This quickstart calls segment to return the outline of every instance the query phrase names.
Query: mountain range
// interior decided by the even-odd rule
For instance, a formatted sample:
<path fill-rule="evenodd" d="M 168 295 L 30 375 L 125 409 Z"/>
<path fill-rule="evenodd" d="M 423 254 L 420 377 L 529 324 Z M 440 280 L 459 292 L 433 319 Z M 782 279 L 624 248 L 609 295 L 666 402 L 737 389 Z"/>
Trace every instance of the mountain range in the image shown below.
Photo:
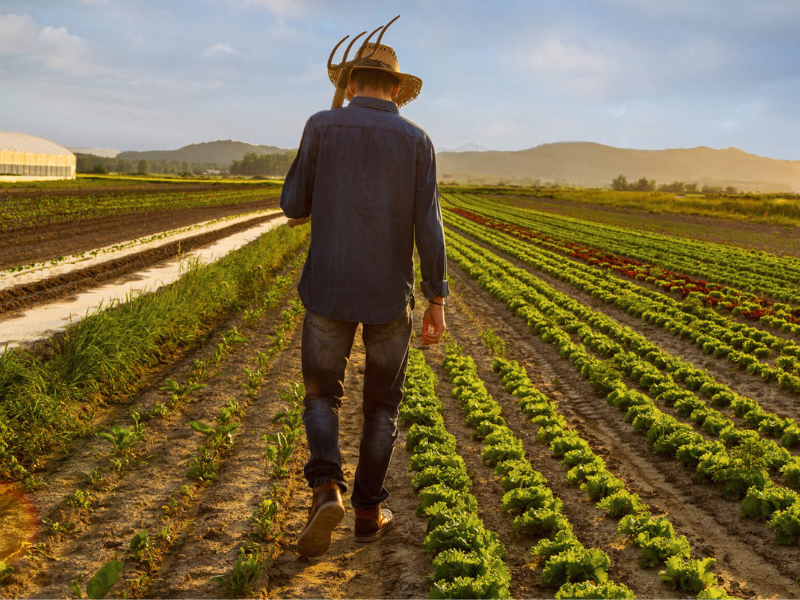
<path fill-rule="evenodd" d="M 713 186 L 733 186 L 742 191 L 800 191 L 800 161 L 778 160 L 750 154 L 735 148 L 715 149 L 704 146 L 686 149 L 650 150 L 623 149 L 589 142 L 564 142 L 547 144 L 520 151 L 456 152 L 437 152 L 437 168 L 439 180 L 469 183 L 509 183 L 562 182 L 585 187 L 607 187 L 615 177 L 623 174 L 630 182 L 645 177 L 660 183 L 682 182 Z"/>
<path fill-rule="evenodd" d="M 519 151 L 495 151 L 470 143 L 437 152 L 438 180 L 447 182 L 495 184 L 499 183 L 534 184 L 538 182 L 555 182 L 587 187 L 607 187 L 615 177 L 623 175 L 631 182 L 643 177 L 661 183 L 681 182 L 713 186 L 733 186 L 742 191 L 800 191 L 800 161 L 780 160 L 758 156 L 735 148 L 715 149 L 703 146 L 684 149 L 650 150 L 625 149 L 589 142 L 561 142 L 542 145 Z M 119 153 L 117 158 L 133 161 L 184 161 L 217 165 L 225 169 L 248 153 L 265 154 L 283 153 L 294 151 L 269 145 L 257 145 L 229 140 L 190 144 L 176 150 Z"/>
<path fill-rule="evenodd" d="M 162 151 L 144 151 L 140 152 L 130 151 L 120 153 L 116 158 L 132 161 L 144 160 L 153 161 L 182 161 L 202 163 L 213 163 L 228 169 L 234 160 L 241 160 L 246 153 L 255 153 L 259 155 L 290 152 L 292 150 L 266 145 L 254 145 L 243 142 L 228 140 L 214 141 L 188 145 L 176 150 Z"/>

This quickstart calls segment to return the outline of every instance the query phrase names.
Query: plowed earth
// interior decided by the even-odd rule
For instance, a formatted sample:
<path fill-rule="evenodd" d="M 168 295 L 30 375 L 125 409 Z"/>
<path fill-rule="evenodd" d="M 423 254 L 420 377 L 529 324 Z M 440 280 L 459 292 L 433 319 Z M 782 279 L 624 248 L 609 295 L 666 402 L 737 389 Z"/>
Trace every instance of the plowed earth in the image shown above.
<path fill-rule="evenodd" d="M 11 228 L 0 230 L 0 270 L 80 253 L 115 244 L 214 219 L 278 206 L 279 198 L 273 197 L 251 202 L 224 205 L 151 211 L 75 221 L 75 220 L 24 227 Z M 182 191 L 175 188 L 168 188 L 172 191 Z"/>
<path fill-rule="evenodd" d="M 72 295 L 84 290 L 96 287 L 102 283 L 140 271 L 156 263 L 173 258 L 180 252 L 184 253 L 276 218 L 281 214 L 275 213 L 270 215 L 250 219 L 232 225 L 165 244 L 161 246 L 101 263 L 93 266 L 6 289 L 0 291 L 0 317 L 48 301 L 52 301 Z"/>

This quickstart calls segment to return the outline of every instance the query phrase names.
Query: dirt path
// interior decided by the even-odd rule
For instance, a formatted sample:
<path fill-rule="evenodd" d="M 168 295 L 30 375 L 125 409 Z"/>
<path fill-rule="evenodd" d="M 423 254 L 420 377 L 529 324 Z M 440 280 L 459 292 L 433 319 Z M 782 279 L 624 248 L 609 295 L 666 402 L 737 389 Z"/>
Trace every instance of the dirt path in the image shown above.
<path fill-rule="evenodd" d="M 340 445 L 345 476 L 351 489 L 343 496 L 347 511 L 344 521 L 334 533 L 332 549 L 326 555 L 317 559 L 304 559 L 294 551 L 294 540 L 306 523 L 311 495 L 303 480 L 297 485 L 298 493 L 283 525 L 288 545 L 270 567 L 268 588 L 259 592 L 271 598 L 414 598 L 427 597 L 429 586 L 424 576 L 431 571 L 430 560 L 423 552 L 423 543 L 426 533 L 425 521 L 415 516 L 417 498 L 411 487 L 411 474 L 408 470 L 409 454 L 405 449 L 405 432 L 401 430 L 385 484 L 391 495 L 387 503 L 398 521 L 397 528 L 376 543 L 359 545 L 353 541 L 354 513 L 349 502 L 357 463 L 362 422 L 361 404 L 363 379 L 356 366 L 365 364 L 365 352 L 358 330 L 345 380 L 345 399 L 340 415 Z"/>
<path fill-rule="evenodd" d="M 471 327 L 494 329 L 507 343 L 507 357 L 526 365 L 533 383 L 557 401 L 567 419 L 608 463 L 609 469 L 629 484 L 629 488 L 670 518 L 678 532 L 688 537 L 695 557 L 712 556 L 718 559 L 717 573 L 731 592 L 744 597 L 798 597 L 800 589 L 795 580 L 800 575 L 799 552 L 795 547 L 778 546 L 773 534 L 764 524 L 739 518 L 739 504 L 724 501 L 715 486 L 693 484 L 689 472 L 672 458 L 653 454 L 644 437 L 635 434 L 623 414 L 595 395 L 569 362 L 559 357 L 557 349 L 532 334 L 523 320 L 511 314 L 502 303 L 491 296 L 452 263 L 450 269 L 451 290 L 473 318 L 473 323 L 453 310 L 448 313 L 448 325 L 461 344 Z M 491 381 L 489 357 L 481 346 L 467 344 L 487 380 Z M 497 401 L 503 403 L 507 415 L 518 409 L 509 395 L 496 386 L 488 388 Z M 645 587 L 643 596 L 664 597 L 669 589 Z M 533 466 L 553 480 L 543 458 Z M 644 585 L 635 579 L 622 579 L 634 588 Z M 536 448 L 529 443 L 525 446 L 531 457 L 536 456 Z M 623 554 L 622 571 L 628 571 L 628 564 Z M 609 552 L 613 560 L 620 560 L 616 552 Z M 524 425 L 530 435 L 534 430 Z M 508 425 L 517 430 L 512 420 Z"/>
<path fill-rule="evenodd" d="M 266 193 L 263 200 L 234 204 L 162 210 L 45 224 L 35 226 L 0 229 L 0 270 L 84 252 L 218 218 L 277 207 L 279 199 Z"/>

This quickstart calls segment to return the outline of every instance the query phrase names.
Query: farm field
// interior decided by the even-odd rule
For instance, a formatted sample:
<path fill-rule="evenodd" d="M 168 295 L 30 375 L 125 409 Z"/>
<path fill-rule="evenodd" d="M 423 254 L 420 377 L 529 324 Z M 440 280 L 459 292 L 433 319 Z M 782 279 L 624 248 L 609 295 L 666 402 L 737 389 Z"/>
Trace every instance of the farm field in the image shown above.
<path fill-rule="evenodd" d="M 495 201 L 487 195 L 444 193 L 450 283 L 446 343 L 423 349 L 413 340 L 399 435 L 386 486 L 400 526 L 375 544 L 354 544 L 352 509 L 334 535 L 332 552 L 315 560 L 299 558 L 293 540 L 304 526 L 310 497 L 301 472 L 308 450 L 301 424 L 300 330 L 303 310 L 294 290 L 309 239 L 309 228 L 277 228 L 215 264 L 197 268 L 176 283 L 84 321 L 35 353 L 16 349 L 0 356 L 0 523 L 9 534 L 0 543 L 0 597 L 76 597 L 78 593 L 116 597 L 448 597 L 791 598 L 800 595 L 800 432 L 797 422 L 800 393 L 800 259 L 689 239 Z M 347 371 L 340 441 L 346 477 L 352 480 L 358 456 L 364 352 L 358 335 Z M 425 304 L 418 301 L 414 316 L 417 330 Z"/>

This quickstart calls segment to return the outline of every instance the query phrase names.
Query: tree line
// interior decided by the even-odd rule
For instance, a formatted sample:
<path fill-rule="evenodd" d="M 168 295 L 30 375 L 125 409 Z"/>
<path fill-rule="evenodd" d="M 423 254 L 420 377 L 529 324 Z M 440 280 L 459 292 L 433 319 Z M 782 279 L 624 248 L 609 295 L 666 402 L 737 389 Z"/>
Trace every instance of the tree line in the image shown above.
<path fill-rule="evenodd" d="M 679 181 L 668 183 L 657 184 L 656 180 L 649 180 L 645 176 L 634 182 L 629 182 L 624 175 L 620 175 L 611 182 L 611 189 L 618 191 L 660 192 L 675 193 L 730 194 L 738 194 L 739 192 L 736 187 L 730 186 L 725 187 L 719 186 L 710 186 L 706 185 L 699 187 L 697 183 L 686 183 Z"/>
<path fill-rule="evenodd" d="M 169 174 L 185 174 L 198 175 L 208 170 L 218 170 L 225 174 L 251 176 L 286 176 L 297 152 L 258 155 L 254 153 L 246 153 L 241 160 L 234 160 L 230 168 L 222 167 L 215 163 L 210 163 L 186 161 L 169 161 L 147 160 L 130 161 L 122 159 L 102 157 L 90 154 L 76 154 L 76 167 L 78 173 L 92 173 L 96 174 L 117 173 L 142 174 L 152 173 Z"/>
<path fill-rule="evenodd" d="M 255 153 L 246 153 L 241 161 L 234 160 L 229 172 L 233 175 L 241 175 L 282 176 L 286 176 L 296 155 L 296 151 L 287 153 L 278 153 L 258 155 Z"/>

